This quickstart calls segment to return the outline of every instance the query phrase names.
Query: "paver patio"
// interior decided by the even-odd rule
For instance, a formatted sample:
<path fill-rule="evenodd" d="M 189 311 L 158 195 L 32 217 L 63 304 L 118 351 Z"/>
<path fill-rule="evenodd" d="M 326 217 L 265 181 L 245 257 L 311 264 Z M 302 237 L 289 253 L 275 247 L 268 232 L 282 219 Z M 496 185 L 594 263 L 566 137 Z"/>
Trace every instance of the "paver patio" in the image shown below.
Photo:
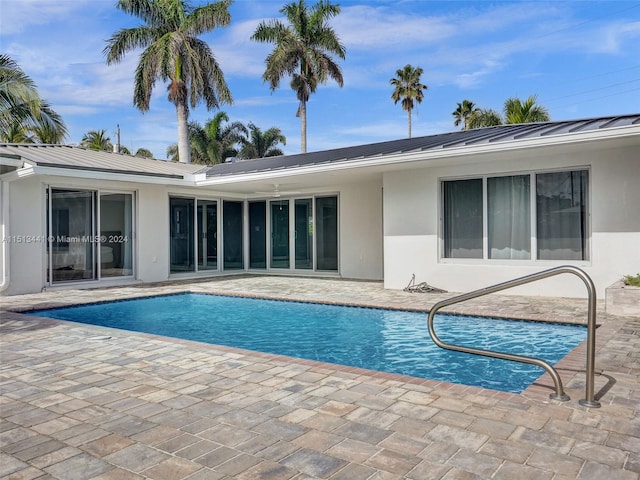
<path fill-rule="evenodd" d="M 1 329 L 0 360 L 0 477 L 10 479 L 118 480 L 315 479 L 519 479 L 617 479 L 640 479 L 640 318 L 612 316 L 598 310 L 596 398 L 603 404 L 599 409 L 586 409 L 577 403 L 584 395 L 585 346 L 581 345 L 557 365 L 571 401 L 563 403 L 548 399 L 552 383 L 546 375 L 520 395 L 500 392 L 150 335 L 33 317 L 13 311 L 186 291 L 203 292 L 423 310 L 451 294 L 422 294 L 383 290 L 381 283 L 343 280 L 256 276 L 241 276 L 91 290 L 63 290 L 0 298 Z M 587 301 L 492 295 L 455 307 L 459 313 L 585 323 Z"/>

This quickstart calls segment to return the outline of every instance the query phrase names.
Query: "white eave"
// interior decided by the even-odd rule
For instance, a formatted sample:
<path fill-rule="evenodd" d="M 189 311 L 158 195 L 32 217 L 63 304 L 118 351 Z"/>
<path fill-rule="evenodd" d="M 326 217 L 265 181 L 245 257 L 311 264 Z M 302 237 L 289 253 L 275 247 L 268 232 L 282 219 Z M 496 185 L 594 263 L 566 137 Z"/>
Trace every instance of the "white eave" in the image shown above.
<path fill-rule="evenodd" d="M 24 166 L 0 176 L 5 181 L 12 181 L 36 175 L 47 176 L 53 176 L 98 180 L 118 181 L 151 184 L 175 185 L 184 186 L 195 186 L 198 175 L 186 175 L 181 178 L 176 176 L 164 175 L 158 175 L 139 173 L 124 173 L 92 170 L 88 169 L 65 168 L 48 166 L 31 165 L 24 162 Z"/>

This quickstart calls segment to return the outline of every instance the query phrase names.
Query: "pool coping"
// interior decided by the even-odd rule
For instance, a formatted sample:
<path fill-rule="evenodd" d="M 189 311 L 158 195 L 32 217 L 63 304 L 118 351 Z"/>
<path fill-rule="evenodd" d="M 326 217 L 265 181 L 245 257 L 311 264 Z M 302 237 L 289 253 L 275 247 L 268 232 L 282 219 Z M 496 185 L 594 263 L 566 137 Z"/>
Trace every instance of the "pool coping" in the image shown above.
<path fill-rule="evenodd" d="M 282 355 L 273 354 L 233 347 L 140 332 L 112 329 L 116 331 L 123 331 L 179 343 L 192 342 L 204 347 L 209 346 L 222 351 L 235 352 L 260 358 L 291 362 L 301 365 L 312 365 L 357 375 L 367 375 L 373 378 L 383 378 L 415 385 L 423 385 L 429 388 L 444 388 L 448 390 L 462 392 L 471 389 L 475 394 L 512 400 L 514 395 L 539 401 L 561 404 L 566 402 L 552 398 L 557 388 L 550 377 L 545 371 L 520 393 L 508 392 L 487 388 L 391 373 Z M 82 302 L 56 302 L 0 309 L 9 312 L 25 315 L 31 318 L 42 318 L 54 322 L 87 325 L 81 323 L 44 317 L 30 316 L 29 312 L 40 310 L 64 308 L 75 306 L 107 303 L 182 294 L 198 294 L 281 301 L 327 305 L 394 310 L 428 314 L 430 308 L 406 306 L 383 306 L 364 301 L 354 301 L 348 302 L 326 299 L 299 299 L 284 295 L 210 291 L 203 291 L 197 287 L 176 285 L 170 292 L 145 292 L 98 300 L 88 299 Z M 506 314 L 497 313 L 491 316 L 473 313 L 473 307 L 462 306 L 457 308 L 443 308 L 438 314 L 461 316 L 475 316 L 509 320 L 585 326 L 585 322 L 569 318 L 555 320 L 548 318 L 548 314 L 525 314 L 515 318 Z M 566 393 L 568 384 L 576 379 L 574 375 L 565 380 L 569 372 L 578 372 L 580 362 L 585 363 L 587 338 L 552 366 L 560 374 Z M 106 292 L 120 289 L 118 287 L 95 288 L 90 291 Z M 597 338 L 602 330 L 602 323 L 597 323 Z M 144 285 L 136 285 L 135 289 L 146 290 Z M 442 292 L 447 296 L 455 295 L 449 292 Z M 110 329 L 112 328 L 94 325 L 94 327 Z M 574 400 L 574 394 L 569 399 Z"/>

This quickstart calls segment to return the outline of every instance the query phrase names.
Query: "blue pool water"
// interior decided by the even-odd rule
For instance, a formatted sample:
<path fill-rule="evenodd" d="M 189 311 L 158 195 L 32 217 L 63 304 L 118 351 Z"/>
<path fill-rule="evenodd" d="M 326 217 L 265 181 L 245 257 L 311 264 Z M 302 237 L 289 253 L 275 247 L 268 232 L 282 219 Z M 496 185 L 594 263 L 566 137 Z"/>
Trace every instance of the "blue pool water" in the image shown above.
<path fill-rule="evenodd" d="M 430 338 L 427 326 L 427 315 L 423 313 L 221 296 L 202 294 L 180 294 L 36 311 L 33 315 L 167 336 L 351 366 L 518 393 L 535 381 L 544 371 L 540 367 L 439 349 Z M 434 323 L 436 330 L 443 341 L 481 348 L 539 357 L 553 365 L 587 337 L 585 327 L 476 317 L 437 315 Z"/>

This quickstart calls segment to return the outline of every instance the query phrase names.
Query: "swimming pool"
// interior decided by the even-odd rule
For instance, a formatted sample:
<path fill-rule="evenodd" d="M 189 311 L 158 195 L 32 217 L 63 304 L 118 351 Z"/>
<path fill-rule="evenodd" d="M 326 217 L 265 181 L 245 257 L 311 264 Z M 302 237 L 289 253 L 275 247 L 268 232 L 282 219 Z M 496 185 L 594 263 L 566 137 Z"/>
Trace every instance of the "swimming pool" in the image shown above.
<path fill-rule="evenodd" d="M 545 371 L 536 366 L 444 350 L 434 344 L 429 335 L 425 313 L 200 294 L 186 293 L 28 312 L 33 315 L 197 341 L 417 377 L 520 393 Z M 436 330 L 443 341 L 481 348 L 539 357 L 553 365 L 586 338 L 586 328 L 580 326 L 462 316 L 437 315 L 435 321 Z"/>

